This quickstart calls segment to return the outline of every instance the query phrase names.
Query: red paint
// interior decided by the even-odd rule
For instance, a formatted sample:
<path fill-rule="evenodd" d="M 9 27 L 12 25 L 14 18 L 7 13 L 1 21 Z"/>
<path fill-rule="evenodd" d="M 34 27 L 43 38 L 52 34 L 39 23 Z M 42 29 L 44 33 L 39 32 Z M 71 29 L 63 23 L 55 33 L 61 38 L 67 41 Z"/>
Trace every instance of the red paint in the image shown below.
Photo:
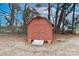
<path fill-rule="evenodd" d="M 28 39 L 32 40 L 36 39 L 41 40 L 53 40 L 53 30 L 52 32 L 53 29 L 52 24 L 44 17 L 37 16 L 37 17 L 32 18 L 31 22 L 30 20 L 27 27 L 27 39 L 30 40 Z"/>

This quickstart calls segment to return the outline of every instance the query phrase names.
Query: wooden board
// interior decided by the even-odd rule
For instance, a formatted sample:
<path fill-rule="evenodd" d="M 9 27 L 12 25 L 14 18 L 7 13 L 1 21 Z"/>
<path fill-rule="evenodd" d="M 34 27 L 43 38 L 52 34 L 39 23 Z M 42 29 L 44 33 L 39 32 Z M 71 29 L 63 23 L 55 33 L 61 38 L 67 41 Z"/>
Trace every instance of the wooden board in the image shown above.
<path fill-rule="evenodd" d="M 45 40 L 33 40 L 32 44 L 35 45 L 43 45 L 44 41 Z"/>

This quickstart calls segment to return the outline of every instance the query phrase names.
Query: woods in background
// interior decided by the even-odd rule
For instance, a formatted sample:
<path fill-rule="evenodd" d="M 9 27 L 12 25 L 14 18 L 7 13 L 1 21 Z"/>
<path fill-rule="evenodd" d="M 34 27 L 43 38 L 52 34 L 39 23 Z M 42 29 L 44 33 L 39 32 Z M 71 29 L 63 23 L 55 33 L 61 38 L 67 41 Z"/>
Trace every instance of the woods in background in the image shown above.
<path fill-rule="evenodd" d="M 46 17 L 50 20 L 55 21 L 53 22 L 54 26 L 54 32 L 57 33 L 64 33 L 62 34 L 67 33 L 75 34 L 76 32 L 76 30 L 78 26 L 79 20 L 78 19 L 79 17 L 76 13 L 76 9 L 78 6 L 78 4 L 72 3 L 61 3 L 53 4 L 49 3 L 45 5 L 47 5 L 46 8 L 48 9 L 46 9 L 48 12 L 48 17 Z M 13 3 L 9 3 L 7 4 L 10 11 L 8 12 L 1 8 L 0 9 L 0 16 L 5 18 L 6 22 L 7 21 L 6 23 L 7 27 L 6 25 L 7 28 L 12 30 L 13 32 L 13 28 L 14 29 L 18 27 L 21 28 L 20 27 L 22 28 L 22 33 L 26 33 L 27 24 L 28 20 L 29 20 L 33 17 L 36 16 L 40 16 L 40 14 L 37 10 L 36 8 L 44 7 L 42 6 L 45 4 L 40 3 L 36 3 L 34 7 L 33 8 L 32 4 L 26 4 L 28 3 L 22 4 L 17 4 L 15 3 L 11 4 Z M 56 8 L 55 9 L 56 12 L 54 12 L 55 16 L 52 15 L 53 13 L 51 12 L 52 8 Z M 22 22 L 20 22 L 18 17 L 21 13 L 21 18 L 22 16 L 21 20 L 22 18 Z M 3 19 L 0 19 L 0 32 L 2 27 L 3 28 L 1 25 L 1 20 Z M 70 17 L 71 18 L 71 22 L 70 19 L 67 18 Z M 51 16 L 54 18 L 52 19 L 51 20 Z M 4 4 L 0 4 L 0 6 L 2 5 Z M 18 22 L 20 25 L 18 26 Z M 23 7 L 20 6 L 23 5 Z M 70 14 L 71 16 L 72 17 L 69 16 Z"/>

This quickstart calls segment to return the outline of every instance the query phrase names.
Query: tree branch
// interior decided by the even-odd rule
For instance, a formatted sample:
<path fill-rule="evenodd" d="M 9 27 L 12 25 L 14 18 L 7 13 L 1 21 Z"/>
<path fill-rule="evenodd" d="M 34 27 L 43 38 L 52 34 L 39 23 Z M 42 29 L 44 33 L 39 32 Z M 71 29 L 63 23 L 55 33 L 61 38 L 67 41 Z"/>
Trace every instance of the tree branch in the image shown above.
<path fill-rule="evenodd" d="M 0 8 L 0 10 L 4 13 L 6 13 L 11 14 L 5 11 Z"/>
<path fill-rule="evenodd" d="M 73 10 L 73 6 L 70 11 L 67 12 L 66 16 L 68 16 L 71 12 Z"/>

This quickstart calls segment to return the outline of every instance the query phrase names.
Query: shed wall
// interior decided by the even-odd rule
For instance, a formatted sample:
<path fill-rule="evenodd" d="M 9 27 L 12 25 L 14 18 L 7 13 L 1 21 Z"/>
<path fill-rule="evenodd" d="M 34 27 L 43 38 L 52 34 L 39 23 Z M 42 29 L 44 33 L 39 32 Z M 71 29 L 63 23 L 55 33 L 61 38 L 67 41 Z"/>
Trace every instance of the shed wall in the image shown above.
<path fill-rule="evenodd" d="M 32 21 L 31 21 L 27 27 L 27 39 L 31 39 L 32 40 L 36 39 L 41 40 L 53 40 L 53 37 L 52 26 L 49 22 L 44 19 L 36 19 Z"/>

